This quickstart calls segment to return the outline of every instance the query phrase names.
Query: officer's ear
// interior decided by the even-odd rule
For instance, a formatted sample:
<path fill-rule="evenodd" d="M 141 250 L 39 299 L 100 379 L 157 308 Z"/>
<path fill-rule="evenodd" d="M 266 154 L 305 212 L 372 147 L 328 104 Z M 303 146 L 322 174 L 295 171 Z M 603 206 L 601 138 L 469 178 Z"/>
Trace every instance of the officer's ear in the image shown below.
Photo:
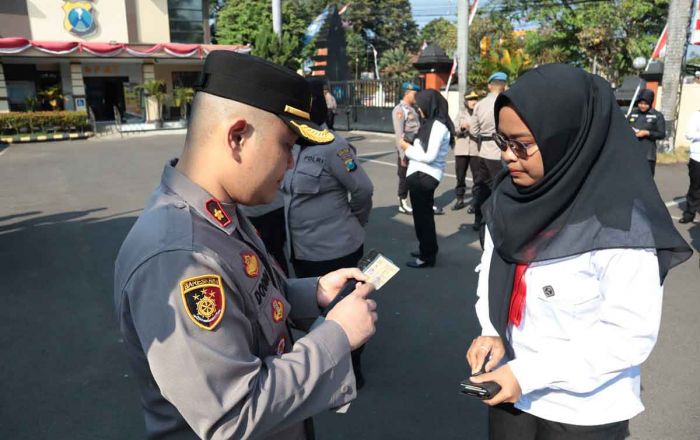
<path fill-rule="evenodd" d="M 245 135 L 249 128 L 248 122 L 243 118 L 239 118 L 229 127 L 228 134 L 228 142 L 229 146 L 234 153 L 238 153 L 245 139 Z"/>

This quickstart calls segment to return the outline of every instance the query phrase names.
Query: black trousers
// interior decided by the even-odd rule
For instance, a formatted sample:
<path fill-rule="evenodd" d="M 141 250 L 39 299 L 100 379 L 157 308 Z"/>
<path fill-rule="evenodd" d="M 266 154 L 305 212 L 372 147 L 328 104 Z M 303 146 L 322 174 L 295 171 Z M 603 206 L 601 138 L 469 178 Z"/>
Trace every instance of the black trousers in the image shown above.
<path fill-rule="evenodd" d="M 286 234 L 284 208 L 280 208 L 269 213 L 255 217 L 250 217 L 249 219 L 258 232 L 269 253 L 273 256 L 284 272 L 287 276 L 289 275 L 288 268 L 284 251 L 284 246 L 286 239 Z"/>
<path fill-rule="evenodd" d="M 455 193 L 456 197 L 464 197 L 466 193 L 466 176 L 468 167 L 471 171 L 473 179 L 474 178 L 478 164 L 478 156 L 463 156 L 455 156 L 455 167 L 457 183 L 455 189 Z M 472 206 L 474 203 L 474 185 L 472 185 Z"/>
<path fill-rule="evenodd" d="M 334 130 L 334 126 L 335 114 L 332 110 L 328 110 L 327 115 L 326 124 L 330 130 Z"/>
<path fill-rule="evenodd" d="M 399 179 L 398 188 L 398 198 L 404 199 L 408 197 L 409 190 L 408 185 L 406 179 L 407 170 L 407 166 L 402 166 L 400 156 L 397 156 L 397 174 Z"/>
<path fill-rule="evenodd" d="M 511 404 L 503 404 L 498 406 L 489 408 L 489 440 L 624 440 L 628 434 L 628 421 L 617 422 L 603 425 L 589 426 L 573 425 L 549 421 L 518 410 Z"/>
<path fill-rule="evenodd" d="M 479 158 L 478 161 L 477 172 L 474 178 L 474 190 L 473 188 L 475 199 L 475 223 L 481 223 L 482 217 L 481 207 L 491 194 L 495 176 L 501 171 L 503 167 L 501 160 L 494 160 Z"/>
<path fill-rule="evenodd" d="M 336 270 L 344 268 L 357 267 L 359 261 L 362 257 L 364 252 L 364 247 L 362 244 L 357 250 L 345 256 L 333 260 L 317 261 L 299 260 L 295 258 L 291 260 L 297 278 L 319 277 Z M 360 371 L 361 367 L 361 354 L 364 349 L 364 344 L 351 352 L 352 363 L 354 372 Z"/>
<path fill-rule="evenodd" d="M 688 165 L 689 183 L 689 187 L 686 198 L 686 207 L 683 214 L 689 217 L 694 217 L 695 213 L 700 213 L 700 162 L 690 159 Z"/>
<path fill-rule="evenodd" d="M 421 259 L 425 261 L 434 261 L 438 252 L 438 248 L 433 210 L 435 190 L 439 184 L 438 180 L 427 174 L 420 172 L 416 172 L 407 177 L 408 186 L 410 191 L 410 197 L 413 213 L 414 226 L 417 238 L 419 242 L 419 251 L 421 255 Z"/>
<path fill-rule="evenodd" d="M 652 176 L 655 176 L 655 171 L 656 161 L 648 160 Z"/>

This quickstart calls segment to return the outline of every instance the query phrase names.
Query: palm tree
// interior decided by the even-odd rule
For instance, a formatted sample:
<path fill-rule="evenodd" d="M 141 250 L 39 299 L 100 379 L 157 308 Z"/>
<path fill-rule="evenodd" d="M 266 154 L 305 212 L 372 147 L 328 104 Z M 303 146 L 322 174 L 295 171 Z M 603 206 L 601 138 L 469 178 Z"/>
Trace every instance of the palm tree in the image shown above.
<path fill-rule="evenodd" d="M 157 80 L 153 79 L 147 81 L 142 85 L 137 86 L 136 89 L 144 92 L 147 97 L 147 121 L 152 121 L 161 122 L 161 112 L 162 102 L 166 95 L 165 90 L 165 82 L 162 80 Z"/>
<path fill-rule="evenodd" d="M 38 93 L 39 97 L 41 97 L 50 106 L 53 111 L 57 110 L 59 105 L 63 98 L 63 94 L 59 85 L 55 85 L 43 90 Z"/>
<path fill-rule="evenodd" d="M 177 87 L 173 90 L 173 94 L 174 102 L 175 106 L 180 108 L 181 119 L 186 120 L 187 118 L 187 105 L 193 101 L 195 92 L 194 88 L 186 87 Z"/>

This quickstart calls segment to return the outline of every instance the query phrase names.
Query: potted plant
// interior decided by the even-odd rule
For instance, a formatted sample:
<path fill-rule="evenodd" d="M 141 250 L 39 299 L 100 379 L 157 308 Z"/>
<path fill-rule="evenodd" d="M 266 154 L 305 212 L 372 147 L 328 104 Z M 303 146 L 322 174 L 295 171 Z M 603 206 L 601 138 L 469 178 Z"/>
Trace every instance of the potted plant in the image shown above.
<path fill-rule="evenodd" d="M 146 118 L 147 122 L 156 122 L 159 126 L 162 122 L 161 109 L 163 100 L 166 95 L 165 90 L 165 82 L 161 80 L 148 80 L 143 85 L 137 86 L 137 89 L 143 91 L 146 96 Z"/>
<path fill-rule="evenodd" d="M 40 97 L 51 107 L 52 111 L 56 111 L 59 107 L 59 103 L 63 101 L 63 95 L 61 89 L 59 85 L 55 85 L 38 92 L 38 96 Z"/>
<path fill-rule="evenodd" d="M 193 101 L 195 92 L 194 88 L 186 87 L 176 87 L 173 91 L 173 97 L 175 106 L 179 108 L 180 112 L 181 120 L 187 120 L 187 106 Z"/>

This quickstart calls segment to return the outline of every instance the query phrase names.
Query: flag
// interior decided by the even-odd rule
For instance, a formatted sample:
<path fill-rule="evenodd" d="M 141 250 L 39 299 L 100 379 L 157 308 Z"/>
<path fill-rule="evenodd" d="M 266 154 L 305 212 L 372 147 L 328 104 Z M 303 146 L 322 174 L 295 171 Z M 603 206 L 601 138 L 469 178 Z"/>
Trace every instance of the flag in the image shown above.
<path fill-rule="evenodd" d="M 700 1 L 696 1 L 696 7 L 695 9 L 692 30 L 691 39 L 690 43 L 694 45 L 700 45 Z"/>
<path fill-rule="evenodd" d="M 469 9 L 469 15 L 468 20 L 470 26 L 475 16 L 478 5 L 479 0 L 473 0 L 473 2 L 470 8 Z M 470 0 L 464 0 L 468 2 Z"/>
<path fill-rule="evenodd" d="M 342 7 L 338 12 L 339 15 L 342 15 L 347 9 L 350 5 L 350 3 L 348 3 Z"/>
<path fill-rule="evenodd" d="M 668 25 L 666 25 L 663 30 L 659 38 L 653 51 L 651 56 L 651 60 L 658 59 L 665 56 L 667 39 L 668 35 Z"/>

